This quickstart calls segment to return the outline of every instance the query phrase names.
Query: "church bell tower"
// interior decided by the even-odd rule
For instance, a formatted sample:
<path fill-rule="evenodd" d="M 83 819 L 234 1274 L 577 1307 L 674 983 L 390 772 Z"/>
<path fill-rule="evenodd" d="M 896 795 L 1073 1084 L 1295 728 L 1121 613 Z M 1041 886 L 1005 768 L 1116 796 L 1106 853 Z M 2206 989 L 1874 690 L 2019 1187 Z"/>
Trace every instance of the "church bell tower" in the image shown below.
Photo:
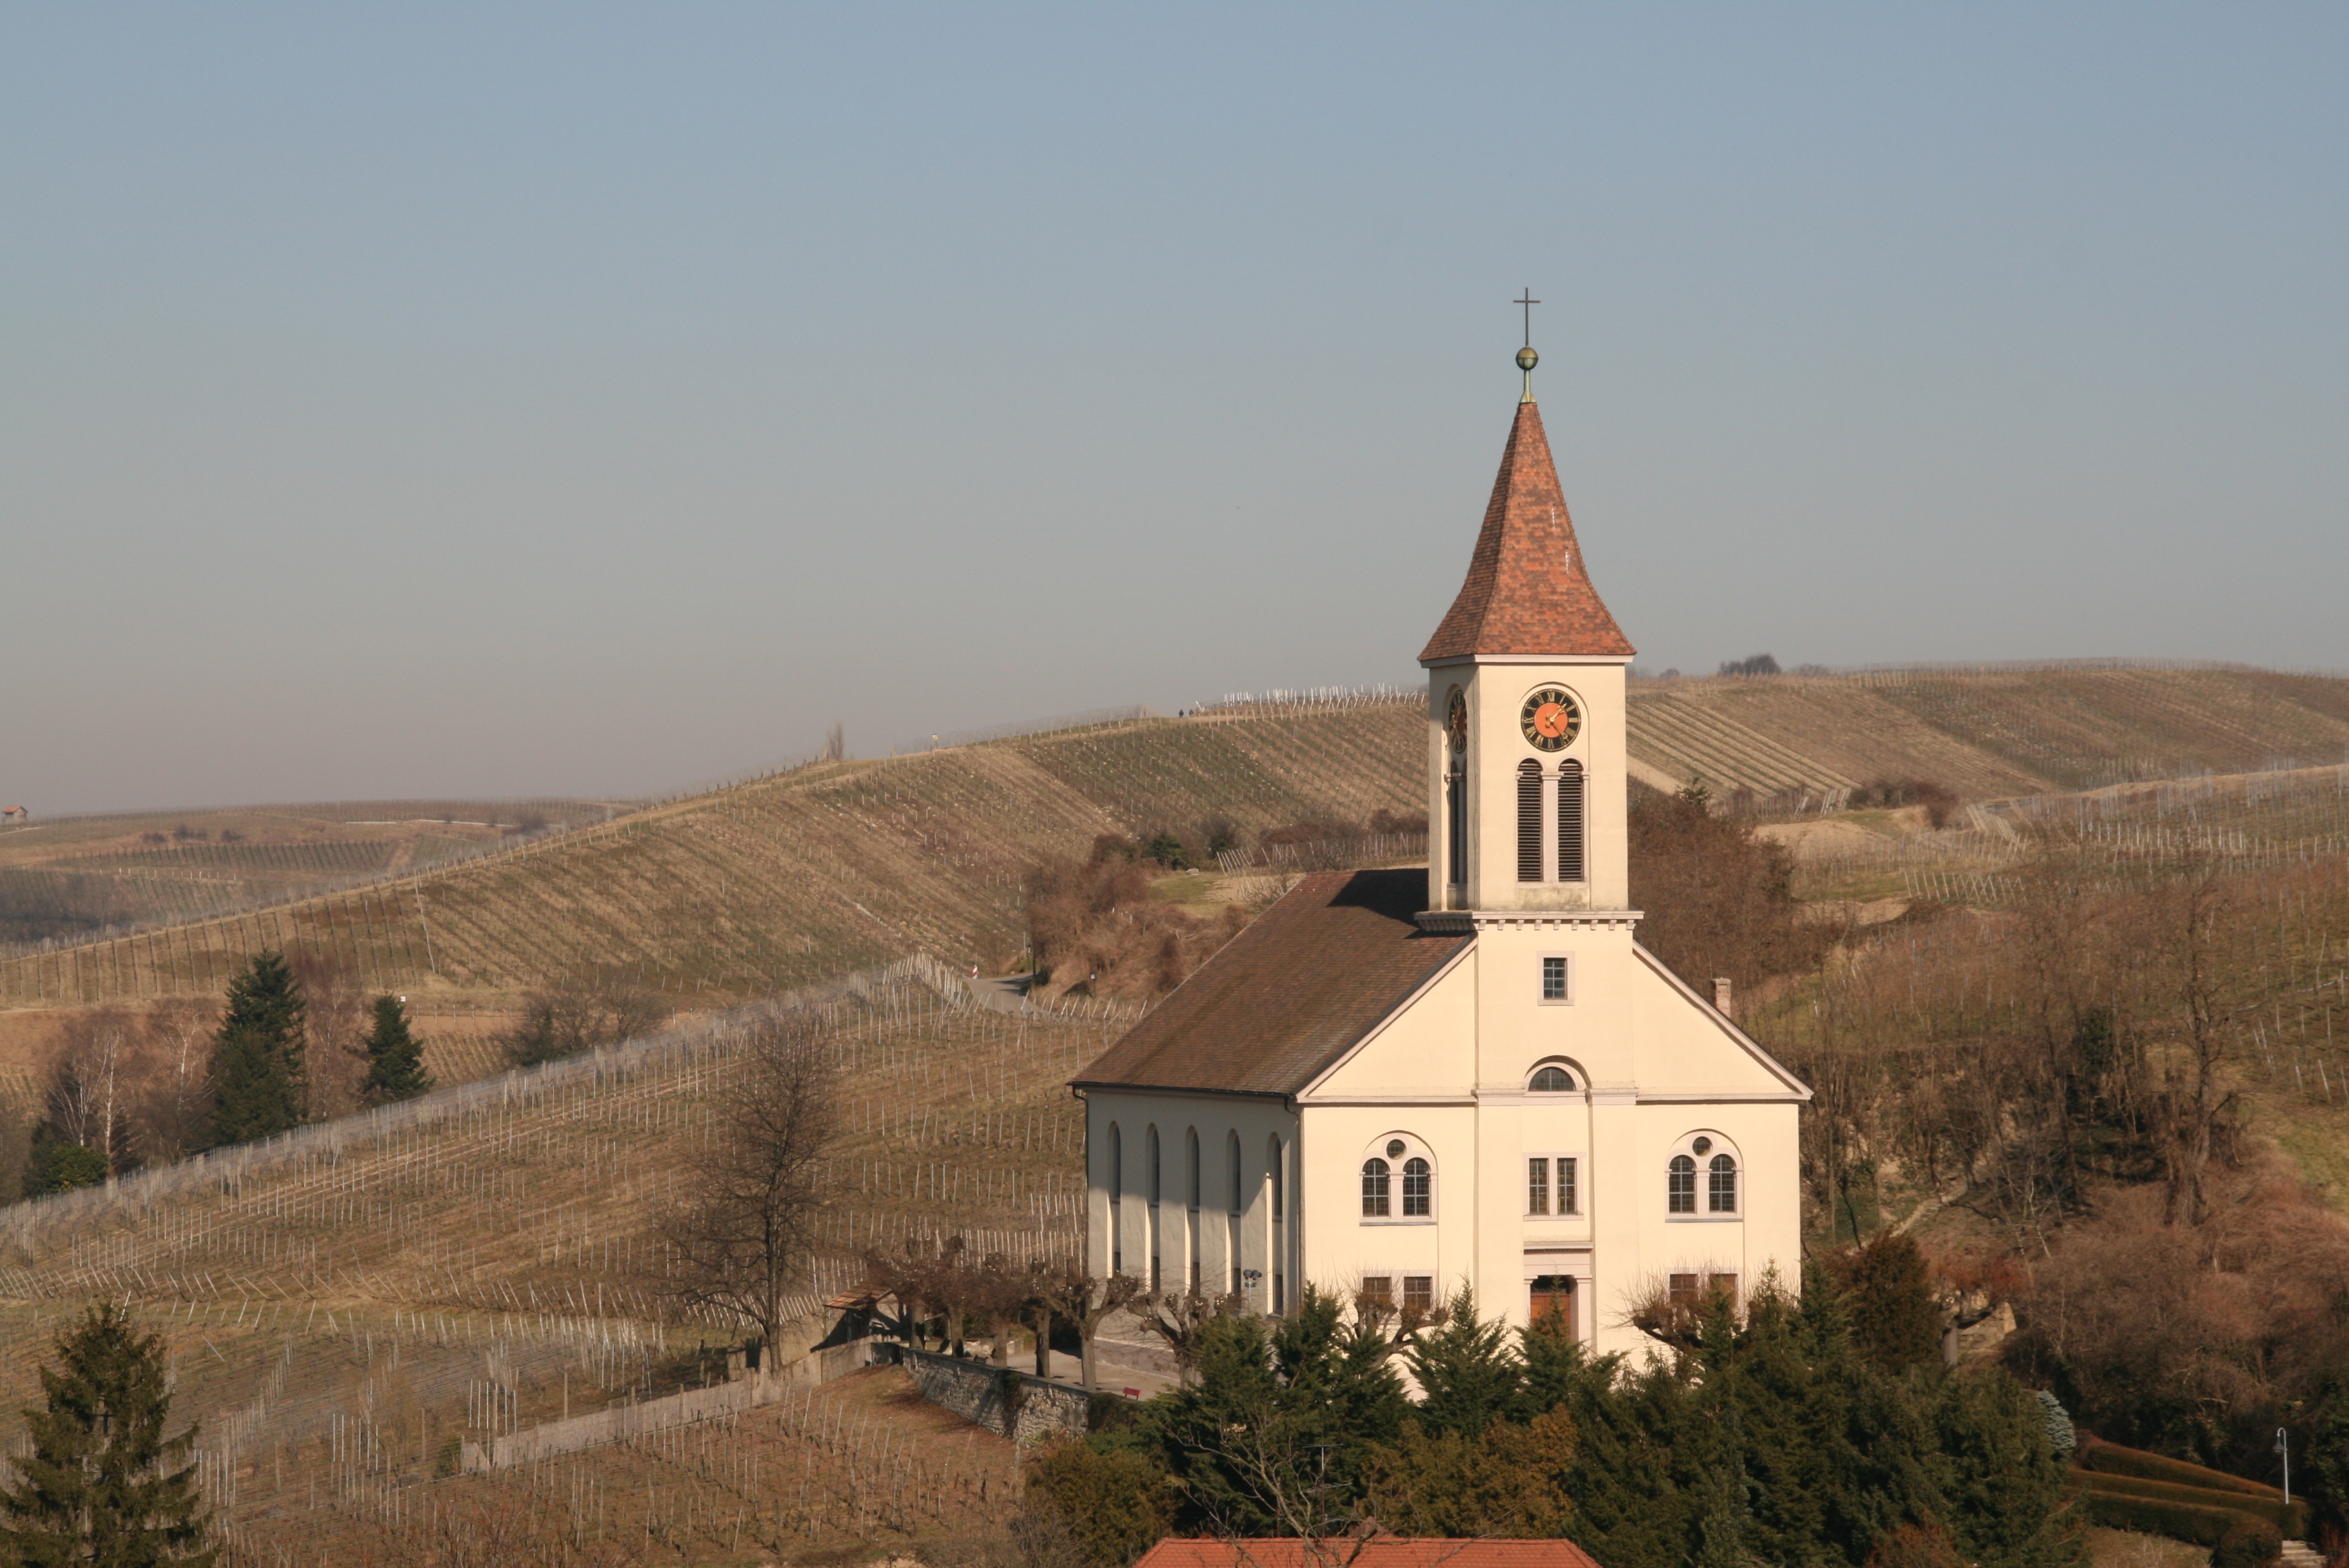
<path fill-rule="evenodd" d="M 1536 354 L 1529 345 L 1516 355 L 1525 386 L 1465 581 L 1419 659 L 1428 675 L 1431 908 L 1492 913 L 1623 910 L 1629 903 L 1627 861 L 1626 669 L 1635 652 L 1588 580 L 1532 390 Z"/>

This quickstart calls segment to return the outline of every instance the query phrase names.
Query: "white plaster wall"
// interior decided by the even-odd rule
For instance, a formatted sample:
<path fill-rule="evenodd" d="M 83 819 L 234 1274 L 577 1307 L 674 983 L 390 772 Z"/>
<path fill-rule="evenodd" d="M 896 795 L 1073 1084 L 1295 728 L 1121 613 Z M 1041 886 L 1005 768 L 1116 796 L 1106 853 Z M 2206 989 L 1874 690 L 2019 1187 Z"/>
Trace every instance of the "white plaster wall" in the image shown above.
<path fill-rule="evenodd" d="M 1098 1276 L 1112 1273 L 1110 1128 L 1119 1128 L 1123 1158 L 1122 1218 L 1123 1273 L 1147 1281 L 1150 1262 L 1147 1133 L 1154 1124 L 1160 1132 L 1163 1169 L 1158 1220 L 1163 1288 L 1185 1288 L 1193 1217 L 1188 1202 L 1185 1133 L 1195 1129 L 1201 1141 L 1201 1205 L 1196 1214 L 1202 1291 L 1212 1295 L 1228 1290 L 1234 1259 L 1231 1236 L 1237 1229 L 1239 1269 L 1257 1271 L 1261 1278 L 1243 1289 L 1257 1310 L 1271 1310 L 1274 1274 L 1280 1274 L 1293 1299 L 1299 1233 L 1299 1118 L 1278 1098 L 1096 1089 L 1087 1091 L 1087 1267 Z M 1288 1168 L 1281 1224 L 1283 1256 L 1275 1256 L 1268 1140 L 1279 1137 Z M 1241 1158 L 1238 1224 L 1233 1226 L 1228 1148 L 1237 1134 Z"/>

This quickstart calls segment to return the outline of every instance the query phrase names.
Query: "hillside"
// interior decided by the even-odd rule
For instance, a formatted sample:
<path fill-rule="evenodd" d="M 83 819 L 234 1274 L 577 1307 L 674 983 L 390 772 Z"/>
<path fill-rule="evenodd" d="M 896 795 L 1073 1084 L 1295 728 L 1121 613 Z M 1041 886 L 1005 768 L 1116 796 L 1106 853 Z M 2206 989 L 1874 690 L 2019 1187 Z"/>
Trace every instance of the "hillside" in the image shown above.
<path fill-rule="evenodd" d="M 0 1223 L 0 1408 L 18 1408 L 37 1392 L 34 1371 L 58 1325 L 93 1295 L 129 1301 L 172 1345 L 181 1415 L 202 1418 L 208 1491 L 250 1561 L 413 1562 L 419 1532 L 499 1516 L 541 1542 L 631 1540 L 657 1561 L 756 1561 L 760 1548 L 907 1537 L 957 1525 L 1009 1476 L 1009 1449 L 929 1408 L 897 1398 L 882 1371 L 733 1420 L 720 1443 L 707 1429 L 646 1439 L 521 1471 L 438 1480 L 452 1444 L 698 1381 L 698 1345 L 740 1339 L 678 1302 L 661 1217 L 740 1066 L 738 1032 L 723 1020 L 521 1076 L 483 1082 L 95 1189 L 12 1207 Z M 1075 1243 L 1081 1119 L 1062 1080 L 1123 1024 L 1095 1008 L 1008 1015 L 975 1007 L 935 965 L 906 965 L 794 1002 L 815 1019 L 841 1071 L 841 1136 L 830 1163 L 839 1192 L 806 1305 L 860 1278 L 860 1252 L 912 1235 L 956 1235 L 1018 1260 L 1064 1257 Z M 885 1477 L 866 1463 L 885 1449 L 893 1458 Z"/>
<path fill-rule="evenodd" d="M 1424 810 L 1421 721 L 1415 703 L 1393 700 L 1239 708 L 1022 736 L 896 758 L 826 763 L 701 795 L 462 863 L 414 869 L 320 897 L 0 958 L 0 1010 L 216 995 L 233 968 L 262 946 L 306 947 L 339 957 L 369 986 L 410 992 L 427 1012 L 506 1006 L 517 991 L 585 967 L 626 973 L 685 1006 L 717 1005 L 812 982 L 920 950 L 994 972 L 1020 958 L 1022 880 L 1039 859 L 1081 854 L 1097 835 L 1174 831 L 1200 839 L 1220 819 L 1244 840 L 1304 820 L 1360 823 L 1378 810 L 1406 817 Z M 1630 739 L 1638 778 L 1659 789 L 1701 779 L 1718 794 L 1785 795 L 1815 810 L 1832 792 L 1880 780 L 1930 779 L 1972 800 L 2033 794 L 2127 779 L 2238 771 L 2349 756 L 2349 680 L 2242 670 L 2112 667 L 1643 682 L 1633 687 Z"/>

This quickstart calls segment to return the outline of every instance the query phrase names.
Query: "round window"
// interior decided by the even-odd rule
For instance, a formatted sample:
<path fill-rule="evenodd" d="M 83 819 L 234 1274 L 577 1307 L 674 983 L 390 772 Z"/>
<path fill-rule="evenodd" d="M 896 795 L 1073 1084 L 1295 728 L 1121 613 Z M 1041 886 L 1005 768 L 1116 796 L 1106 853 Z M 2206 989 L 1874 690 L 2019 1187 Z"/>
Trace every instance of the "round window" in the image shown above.
<path fill-rule="evenodd" d="M 1399 1139 L 1391 1140 L 1386 1147 L 1386 1152 L 1391 1159 L 1401 1159 L 1406 1151 L 1406 1144 Z"/>
<path fill-rule="evenodd" d="M 1693 1142 L 1692 1146 L 1694 1153 L 1701 1157 L 1708 1153 L 1713 1146 L 1709 1137 L 1699 1136 Z"/>

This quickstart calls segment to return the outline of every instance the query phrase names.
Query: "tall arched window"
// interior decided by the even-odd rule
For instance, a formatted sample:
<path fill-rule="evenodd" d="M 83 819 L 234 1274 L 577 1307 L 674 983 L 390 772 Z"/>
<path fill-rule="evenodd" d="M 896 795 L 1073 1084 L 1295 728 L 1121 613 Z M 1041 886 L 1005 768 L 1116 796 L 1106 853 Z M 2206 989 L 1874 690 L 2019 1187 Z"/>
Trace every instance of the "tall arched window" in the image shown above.
<path fill-rule="evenodd" d="M 1432 1216 L 1432 1167 L 1425 1158 L 1414 1156 L 1404 1161 L 1402 1212 L 1405 1218 L 1423 1218 Z"/>
<path fill-rule="evenodd" d="M 1107 1152 L 1108 1160 L 1107 1180 L 1110 1234 L 1111 1274 L 1123 1274 L 1123 1179 L 1122 1132 L 1117 1123 L 1112 1123 L 1108 1130 Z"/>
<path fill-rule="evenodd" d="M 1675 1155 L 1670 1162 L 1668 1179 L 1668 1213 L 1694 1213 L 1696 1210 L 1696 1168 L 1694 1161 L 1690 1155 Z"/>
<path fill-rule="evenodd" d="M 1466 826 L 1467 819 L 1467 770 L 1465 754 L 1455 749 L 1447 763 L 1447 861 L 1450 882 L 1454 887 L 1465 887 L 1467 877 Z"/>
<path fill-rule="evenodd" d="M 1538 882 L 1542 881 L 1542 771 L 1539 763 L 1528 758 L 1519 763 L 1516 782 L 1517 813 L 1516 875 L 1520 882 Z"/>
<path fill-rule="evenodd" d="M 1201 1267 L 1202 1171 L 1199 1138 L 1195 1127 L 1186 1130 L 1186 1234 L 1188 1264 L 1186 1280 L 1188 1289 L 1195 1293 L 1202 1288 Z"/>
<path fill-rule="evenodd" d="M 1391 1215 L 1391 1166 L 1384 1159 L 1374 1156 L 1365 1161 L 1362 1169 L 1362 1215 L 1367 1218 L 1382 1218 Z"/>
<path fill-rule="evenodd" d="M 1738 1210 L 1736 1161 L 1728 1152 L 1721 1152 L 1713 1157 L 1709 1164 L 1708 1211 L 1713 1213 L 1736 1213 Z"/>
<path fill-rule="evenodd" d="M 1569 758 L 1561 765 L 1557 784 L 1557 873 L 1560 882 L 1578 882 L 1585 880 L 1585 848 L 1584 769 L 1578 761 Z"/>
<path fill-rule="evenodd" d="M 1149 1288 L 1154 1292 L 1162 1288 L 1160 1205 L 1162 1195 L 1160 1141 L 1157 1130 L 1154 1124 L 1147 1128 L 1145 1136 L 1147 1209 L 1145 1214 L 1147 1243 Z"/>
<path fill-rule="evenodd" d="M 1268 1150 L 1271 1214 L 1270 1235 L 1271 1249 L 1270 1270 L 1272 1276 L 1272 1312 L 1276 1316 L 1285 1312 L 1285 1266 L 1287 1229 L 1285 1223 L 1284 1186 L 1285 1164 L 1282 1142 L 1277 1135 L 1268 1140 Z"/>
<path fill-rule="evenodd" d="M 1237 1296 L 1243 1290 L 1242 1236 L 1243 1190 L 1241 1149 L 1237 1130 L 1227 1134 L 1228 1202 L 1226 1248 L 1229 1292 Z"/>

